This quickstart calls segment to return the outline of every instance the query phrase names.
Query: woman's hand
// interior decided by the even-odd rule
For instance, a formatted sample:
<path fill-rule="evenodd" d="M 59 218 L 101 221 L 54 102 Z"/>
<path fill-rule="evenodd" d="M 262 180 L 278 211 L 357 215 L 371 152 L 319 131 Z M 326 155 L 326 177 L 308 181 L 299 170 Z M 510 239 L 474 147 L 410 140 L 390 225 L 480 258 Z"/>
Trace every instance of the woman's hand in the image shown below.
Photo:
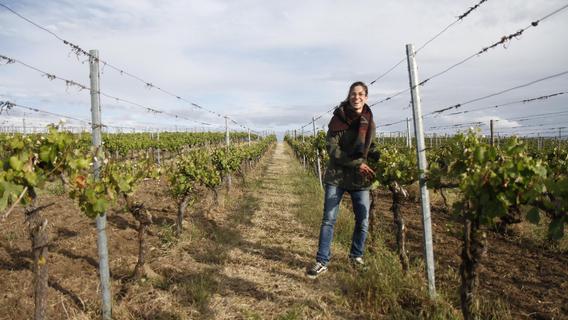
<path fill-rule="evenodd" d="M 359 168 L 359 172 L 363 175 L 365 176 L 372 177 L 376 174 L 375 173 L 367 164 L 363 163 L 362 163 Z"/>

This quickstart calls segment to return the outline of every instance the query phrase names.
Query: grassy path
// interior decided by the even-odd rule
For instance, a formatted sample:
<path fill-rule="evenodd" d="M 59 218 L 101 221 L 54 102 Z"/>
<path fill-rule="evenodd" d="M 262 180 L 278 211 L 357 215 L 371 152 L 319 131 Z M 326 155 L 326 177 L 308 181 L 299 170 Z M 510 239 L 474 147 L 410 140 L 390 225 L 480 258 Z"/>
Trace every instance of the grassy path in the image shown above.
<path fill-rule="evenodd" d="M 217 223 L 231 223 L 241 237 L 227 253 L 227 257 L 219 271 L 222 279 L 234 279 L 219 282 L 219 288 L 212 298 L 209 306 L 217 319 L 326 319 L 357 318 L 348 309 L 341 297 L 334 292 L 336 288 L 333 275 L 327 274 L 314 281 L 305 276 L 306 267 L 313 262 L 317 243 L 318 230 L 300 223 L 297 218 L 298 211 L 304 209 L 306 205 L 314 202 L 319 203 L 321 199 L 307 199 L 302 197 L 301 191 L 304 187 L 305 173 L 301 171 L 299 164 L 291 157 L 290 150 L 282 143 L 278 143 L 274 151 L 260 169 L 260 174 L 253 178 L 245 187 L 244 201 L 237 210 L 230 213 L 231 218 Z M 312 212 L 320 218 L 319 208 L 310 208 Z M 240 287 L 234 289 L 235 279 L 239 279 Z"/>

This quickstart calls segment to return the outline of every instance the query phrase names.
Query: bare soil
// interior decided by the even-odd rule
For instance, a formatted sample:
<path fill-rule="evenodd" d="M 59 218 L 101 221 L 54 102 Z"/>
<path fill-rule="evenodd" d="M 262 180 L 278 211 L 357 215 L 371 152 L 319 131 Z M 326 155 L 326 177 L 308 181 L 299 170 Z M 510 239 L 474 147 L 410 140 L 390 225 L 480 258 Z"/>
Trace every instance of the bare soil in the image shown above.
<path fill-rule="evenodd" d="M 491 309 L 497 302 L 507 306 L 513 319 L 568 319 L 568 255 L 538 244 L 518 231 L 513 235 L 504 236 L 491 230 L 486 230 L 488 247 L 486 255 L 482 259 L 482 267 L 480 275 L 480 295 L 484 304 L 480 308 Z M 449 295 L 453 305 L 459 308 L 459 290 L 460 282 L 459 269 L 463 227 L 458 218 L 448 213 L 442 206 L 433 205 L 431 209 L 437 286 Z M 402 207 L 408 230 L 408 249 L 411 259 L 416 261 L 423 258 L 422 236 L 422 220 L 420 204 L 408 202 Z M 383 230 L 393 230 L 392 213 L 388 211 L 391 205 L 390 194 L 381 192 L 378 207 Z M 394 251 L 396 244 L 394 236 L 386 238 L 389 245 Z"/>

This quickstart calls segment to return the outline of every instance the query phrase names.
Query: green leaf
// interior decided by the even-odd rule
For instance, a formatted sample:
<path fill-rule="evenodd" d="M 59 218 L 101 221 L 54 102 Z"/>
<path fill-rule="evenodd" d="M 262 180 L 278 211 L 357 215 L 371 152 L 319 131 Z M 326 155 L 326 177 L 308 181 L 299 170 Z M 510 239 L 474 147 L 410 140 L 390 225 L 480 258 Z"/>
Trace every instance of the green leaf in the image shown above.
<path fill-rule="evenodd" d="M 19 160 L 17 156 L 11 156 L 9 159 L 9 163 L 11 168 L 14 170 L 18 171 L 22 170 L 23 164 L 23 162 Z"/>
<path fill-rule="evenodd" d="M 35 172 L 26 172 L 24 176 L 25 179 L 28 184 L 33 187 L 37 186 L 37 176 Z"/>
<path fill-rule="evenodd" d="M 545 177 L 547 171 L 545 167 L 541 165 L 539 165 L 534 168 L 535 173 L 539 176 L 544 177 Z"/>
<path fill-rule="evenodd" d="M 482 163 L 485 162 L 485 147 L 481 146 L 478 146 L 475 150 L 475 155 L 474 153 L 475 158 L 478 163 Z"/>
<path fill-rule="evenodd" d="M 51 147 L 47 146 L 41 146 L 40 149 L 39 155 L 40 161 L 45 162 L 50 162 Z"/>
<path fill-rule="evenodd" d="M 88 159 L 82 158 L 77 160 L 77 169 L 82 170 L 80 169 L 85 169 L 90 167 L 90 161 Z"/>
<path fill-rule="evenodd" d="M 92 203 L 94 203 L 96 200 L 96 195 L 94 190 L 90 188 L 88 189 L 86 189 L 84 194 L 87 201 L 87 202 Z"/>
<path fill-rule="evenodd" d="M 401 178 L 402 174 L 400 170 L 395 170 L 395 176 L 398 180 L 399 179 Z"/>
<path fill-rule="evenodd" d="M 539 209 L 535 207 L 533 207 L 527 214 L 527 218 L 530 222 L 534 224 L 538 224 L 540 221 Z"/>
<path fill-rule="evenodd" d="M 20 150 L 24 148 L 24 142 L 22 140 L 18 139 L 12 139 L 10 143 L 10 147 L 11 149 Z"/>
<path fill-rule="evenodd" d="M 130 191 L 131 189 L 131 185 L 125 180 L 123 179 L 119 181 L 118 186 L 121 192 L 126 193 Z"/>
<path fill-rule="evenodd" d="M 497 152 L 495 148 L 493 147 L 492 147 L 488 149 L 487 156 L 489 159 L 494 160 L 497 156 Z"/>
<path fill-rule="evenodd" d="M 102 214 L 105 213 L 108 207 L 109 203 L 104 199 L 97 199 L 93 205 L 93 211 L 98 214 Z"/>
<path fill-rule="evenodd" d="M 16 200 L 17 198 L 22 192 L 24 188 L 23 186 L 5 181 L 0 181 L 0 191 L 2 191 L 2 196 L 0 199 L 0 211 L 4 210 L 7 206 L 9 204 Z"/>
<path fill-rule="evenodd" d="M 8 204 L 8 194 L 4 193 L 0 199 L 0 211 L 4 211 Z"/>
<path fill-rule="evenodd" d="M 485 205 L 487 206 L 482 207 L 482 211 L 484 215 L 490 218 L 505 216 L 507 213 L 507 207 L 500 201 L 492 200 L 494 201 L 490 201 Z"/>

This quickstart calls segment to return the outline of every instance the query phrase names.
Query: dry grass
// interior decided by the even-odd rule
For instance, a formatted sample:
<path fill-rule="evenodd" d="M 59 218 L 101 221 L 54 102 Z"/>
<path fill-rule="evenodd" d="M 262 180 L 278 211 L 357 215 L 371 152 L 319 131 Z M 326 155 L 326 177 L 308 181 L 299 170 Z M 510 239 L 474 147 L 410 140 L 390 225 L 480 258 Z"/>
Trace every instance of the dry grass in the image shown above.
<path fill-rule="evenodd" d="M 348 202 L 341 205 L 338 221 L 335 228 L 333 252 L 341 252 L 335 254 L 330 264 L 330 272 L 334 272 L 339 288 L 352 309 L 361 311 L 365 319 L 460 319 L 460 314 L 451 304 L 447 302 L 442 292 L 436 301 L 431 301 L 428 296 L 425 281 L 422 275 L 424 269 L 422 264 L 413 265 L 410 271 L 405 275 L 400 266 L 397 256 L 385 246 L 380 233 L 368 239 L 367 246 L 373 252 L 367 252 L 365 256 L 366 266 L 365 270 L 355 270 L 346 264 L 347 258 L 346 253 L 350 246 L 353 227 L 353 215 Z M 293 184 L 298 187 L 290 191 L 302 196 L 303 202 L 296 210 L 296 214 L 302 222 L 310 226 L 314 230 L 319 230 L 323 206 L 323 193 L 316 178 L 312 176 L 306 176 L 300 164 L 295 163 L 292 168 L 296 180 Z"/>

